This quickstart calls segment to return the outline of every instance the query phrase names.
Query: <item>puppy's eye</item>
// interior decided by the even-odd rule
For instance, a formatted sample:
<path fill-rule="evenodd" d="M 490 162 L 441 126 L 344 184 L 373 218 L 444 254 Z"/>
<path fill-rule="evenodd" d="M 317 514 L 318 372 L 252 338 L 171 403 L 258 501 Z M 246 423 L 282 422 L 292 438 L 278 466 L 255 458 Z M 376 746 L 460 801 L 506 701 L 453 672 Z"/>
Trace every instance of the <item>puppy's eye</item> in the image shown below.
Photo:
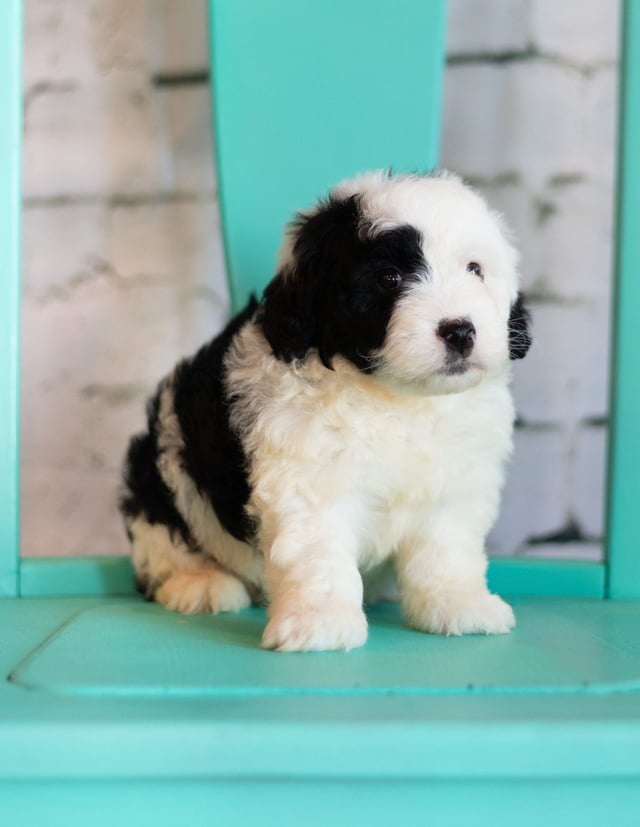
<path fill-rule="evenodd" d="M 400 285 L 402 281 L 402 277 L 399 273 L 391 271 L 392 272 L 385 272 L 379 275 L 377 279 L 377 286 L 380 291 L 386 293 L 390 293 L 396 290 Z"/>
<path fill-rule="evenodd" d="M 482 279 L 484 279 L 484 275 L 481 266 L 476 262 L 469 262 L 467 265 L 467 271 L 472 273 Z"/>

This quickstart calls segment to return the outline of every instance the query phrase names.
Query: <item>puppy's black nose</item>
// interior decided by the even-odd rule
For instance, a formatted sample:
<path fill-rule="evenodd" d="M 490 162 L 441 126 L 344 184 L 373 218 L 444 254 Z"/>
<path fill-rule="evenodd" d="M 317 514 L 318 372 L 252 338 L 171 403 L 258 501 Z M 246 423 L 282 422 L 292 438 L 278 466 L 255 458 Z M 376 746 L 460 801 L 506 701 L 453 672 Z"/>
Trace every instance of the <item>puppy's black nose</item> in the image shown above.
<path fill-rule="evenodd" d="M 444 319 L 439 323 L 438 330 L 438 334 L 444 341 L 448 349 L 459 354 L 464 358 L 470 354 L 473 348 L 476 336 L 476 331 L 474 326 L 469 319 Z"/>

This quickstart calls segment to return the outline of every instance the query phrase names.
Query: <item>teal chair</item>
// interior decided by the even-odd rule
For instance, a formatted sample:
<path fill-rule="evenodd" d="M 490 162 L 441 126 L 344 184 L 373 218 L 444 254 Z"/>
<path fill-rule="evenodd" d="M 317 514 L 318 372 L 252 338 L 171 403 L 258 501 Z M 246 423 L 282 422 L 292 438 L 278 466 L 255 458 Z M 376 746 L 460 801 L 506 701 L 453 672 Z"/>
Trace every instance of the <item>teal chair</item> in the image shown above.
<path fill-rule="evenodd" d="M 264 615 L 257 608 L 232 616 L 183 617 L 142 602 L 133 594 L 130 564 L 121 558 L 20 559 L 18 552 L 18 343 L 19 291 L 20 3 L 7 0 L 0 6 L 0 237 L 0 694 L 0 825 L 117 825 L 327 825 L 445 824 L 450 825 L 640 825 L 640 521 L 637 517 L 640 458 L 640 375 L 636 367 L 636 320 L 640 311 L 640 232 L 640 1 L 626 0 L 619 159 L 617 283 L 606 563 L 504 559 L 491 564 L 490 583 L 515 603 L 519 626 L 510 636 L 441 638 L 404 629 L 396 607 L 372 607 L 368 646 L 350 653 L 280 655 L 258 649 Z M 443 54 L 444 3 L 440 0 L 211 0 L 213 73 L 220 189 L 231 294 L 235 308 L 269 279 L 280 230 L 288 215 L 341 177 L 370 166 L 420 170 L 436 164 Z"/>

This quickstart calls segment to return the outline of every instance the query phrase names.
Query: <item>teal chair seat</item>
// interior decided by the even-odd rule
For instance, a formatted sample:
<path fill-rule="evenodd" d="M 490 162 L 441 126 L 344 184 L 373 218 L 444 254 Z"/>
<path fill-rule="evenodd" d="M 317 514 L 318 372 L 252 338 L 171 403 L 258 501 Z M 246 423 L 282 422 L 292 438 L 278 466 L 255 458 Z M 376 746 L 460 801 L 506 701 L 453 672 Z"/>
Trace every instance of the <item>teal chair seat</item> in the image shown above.
<path fill-rule="evenodd" d="M 495 560 L 490 567 L 490 585 L 512 599 L 519 625 L 511 635 L 444 638 L 407 630 L 393 604 L 369 607 L 370 639 L 364 648 L 348 653 L 278 655 L 258 648 L 265 614 L 256 608 L 234 615 L 183 617 L 137 598 L 129 562 L 119 558 L 19 560 L 17 520 L 18 150 L 20 137 L 19 64 L 19 2 L 7 0 L 0 11 L 0 86 L 8 126 L 0 134 L 0 231 L 6 236 L 0 284 L 0 374 L 3 378 L 0 423 L 0 825 L 214 824 L 233 825 L 386 825 L 396 822 L 482 825 L 597 824 L 640 824 L 640 532 L 635 515 L 640 447 L 640 380 L 634 365 L 635 319 L 640 309 L 640 289 L 634 272 L 640 246 L 633 222 L 640 214 L 640 153 L 630 134 L 640 125 L 640 3 L 629 0 L 626 8 L 618 228 L 618 287 L 606 562 Z M 294 209 L 304 206 L 340 178 L 366 168 L 425 169 L 437 164 L 444 19 L 443 0 L 210 0 L 213 90 L 220 196 L 231 297 L 236 310 L 269 279 L 282 226 Z"/>

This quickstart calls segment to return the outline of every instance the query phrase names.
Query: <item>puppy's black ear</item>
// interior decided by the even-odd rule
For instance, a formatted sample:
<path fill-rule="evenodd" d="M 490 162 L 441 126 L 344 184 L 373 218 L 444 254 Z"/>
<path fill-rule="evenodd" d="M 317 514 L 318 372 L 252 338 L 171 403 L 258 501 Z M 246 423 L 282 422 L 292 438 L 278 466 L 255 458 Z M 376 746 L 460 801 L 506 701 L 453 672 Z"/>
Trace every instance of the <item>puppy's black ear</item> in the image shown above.
<path fill-rule="evenodd" d="M 313 306 L 314 300 L 311 282 L 302 278 L 295 268 L 284 267 L 268 285 L 264 293 L 263 304 L 259 317 L 266 338 L 275 356 L 279 359 L 289 362 L 295 359 L 304 359 L 313 341 L 315 330 L 315 316 Z"/>
<path fill-rule="evenodd" d="M 317 347 L 323 363 L 330 368 L 332 355 L 336 352 L 331 341 L 333 333 L 332 313 L 334 308 L 338 281 L 357 234 L 360 221 L 359 198 L 354 196 L 343 199 L 331 195 L 327 200 L 321 202 L 314 212 L 299 215 L 291 227 L 291 251 L 281 270 L 266 288 L 260 318 L 265 335 L 276 357 L 288 361 L 303 359 L 310 347 Z"/>
<path fill-rule="evenodd" d="M 511 308 L 508 325 L 509 347 L 509 355 L 511 360 L 524 358 L 528 351 L 532 343 L 532 338 L 530 332 L 530 326 L 531 316 L 529 310 L 525 307 L 522 295 L 519 293 Z"/>

